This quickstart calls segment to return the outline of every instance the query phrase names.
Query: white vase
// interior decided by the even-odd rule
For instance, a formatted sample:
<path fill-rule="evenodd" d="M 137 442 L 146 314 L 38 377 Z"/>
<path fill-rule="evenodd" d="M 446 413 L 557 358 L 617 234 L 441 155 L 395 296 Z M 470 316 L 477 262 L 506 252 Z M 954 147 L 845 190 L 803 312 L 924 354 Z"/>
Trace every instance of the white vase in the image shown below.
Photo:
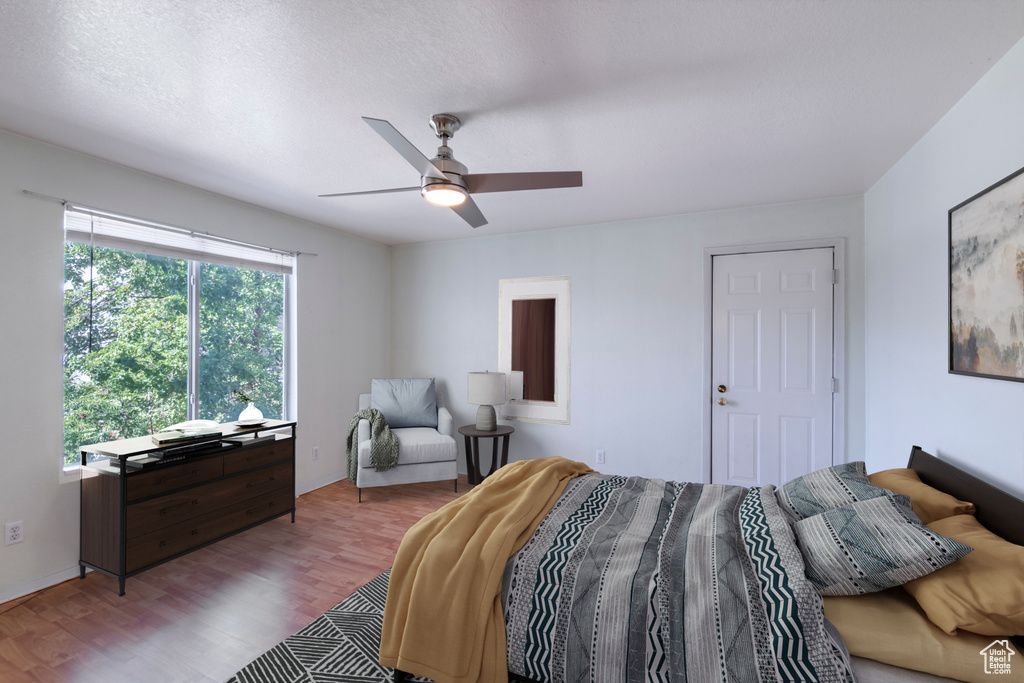
<path fill-rule="evenodd" d="M 238 421 L 244 421 L 259 420 L 263 418 L 262 412 L 257 408 L 255 406 L 253 402 L 249 402 L 246 408 L 242 410 L 238 418 Z"/>

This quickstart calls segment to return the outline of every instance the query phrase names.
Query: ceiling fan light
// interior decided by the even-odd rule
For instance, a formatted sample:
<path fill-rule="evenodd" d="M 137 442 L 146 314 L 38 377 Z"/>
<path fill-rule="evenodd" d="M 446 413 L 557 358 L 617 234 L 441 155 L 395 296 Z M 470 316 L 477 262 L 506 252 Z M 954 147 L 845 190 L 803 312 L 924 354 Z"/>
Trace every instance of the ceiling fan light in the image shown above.
<path fill-rule="evenodd" d="M 456 184 L 448 183 L 439 183 L 426 186 L 422 188 L 421 193 L 426 200 L 434 205 L 448 207 L 457 206 L 465 202 L 468 195 L 465 189 Z"/>

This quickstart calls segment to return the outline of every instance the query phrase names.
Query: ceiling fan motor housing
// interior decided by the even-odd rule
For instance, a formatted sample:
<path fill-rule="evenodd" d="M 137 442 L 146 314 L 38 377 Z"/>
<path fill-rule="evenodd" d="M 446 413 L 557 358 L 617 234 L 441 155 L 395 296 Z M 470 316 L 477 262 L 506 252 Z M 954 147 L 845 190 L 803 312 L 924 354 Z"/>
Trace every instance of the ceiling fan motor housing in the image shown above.
<path fill-rule="evenodd" d="M 441 170 L 447 178 L 447 181 L 429 176 L 421 176 L 421 193 L 425 196 L 428 191 L 439 189 L 443 187 L 450 189 L 456 189 L 447 187 L 453 185 L 468 193 L 467 185 L 463 177 L 467 172 L 467 167 L 452 157 L 450 148 L 443 146 L 438 149 L 438 156 L 431 160 L 435 166 Z"/>

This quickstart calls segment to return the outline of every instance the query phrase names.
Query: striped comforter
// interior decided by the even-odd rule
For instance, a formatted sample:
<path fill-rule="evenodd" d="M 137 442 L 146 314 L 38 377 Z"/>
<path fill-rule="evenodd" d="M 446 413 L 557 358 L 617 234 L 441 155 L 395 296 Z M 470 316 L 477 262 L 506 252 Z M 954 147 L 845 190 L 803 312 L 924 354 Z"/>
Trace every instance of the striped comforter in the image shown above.
<path fill-rule="evenodd" d="M 776 501 L 773 487 L 757 488 L 667 482 L 662 480 L 592 474 L 573 480 L 526 545 L 507 562 L 502 593 L 510 671 L 544 683 L 587 681 L 672 682 L 853 681 L 848 655 L 837 632 L 824 620 L 821 599 L 804 575 L 803 562 L 790 527 Z"/>

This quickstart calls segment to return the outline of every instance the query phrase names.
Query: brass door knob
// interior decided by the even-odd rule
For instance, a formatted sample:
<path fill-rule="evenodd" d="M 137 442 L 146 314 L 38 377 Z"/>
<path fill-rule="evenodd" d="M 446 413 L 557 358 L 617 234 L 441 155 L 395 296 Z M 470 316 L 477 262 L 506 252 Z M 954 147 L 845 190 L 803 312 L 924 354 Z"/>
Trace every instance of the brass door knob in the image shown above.
<path fill-rule="evenodd" d="M 719 397 L 717 400 L 718 405 L 725 406 L 728 402 L 726 398 L 724 397 Z"/>
<path fill-rule="evenodd" d="M 725 393 L 726 391 L 726 386 L 724 385 L 718 385 L 717 390 L 720 393 Z"/>

